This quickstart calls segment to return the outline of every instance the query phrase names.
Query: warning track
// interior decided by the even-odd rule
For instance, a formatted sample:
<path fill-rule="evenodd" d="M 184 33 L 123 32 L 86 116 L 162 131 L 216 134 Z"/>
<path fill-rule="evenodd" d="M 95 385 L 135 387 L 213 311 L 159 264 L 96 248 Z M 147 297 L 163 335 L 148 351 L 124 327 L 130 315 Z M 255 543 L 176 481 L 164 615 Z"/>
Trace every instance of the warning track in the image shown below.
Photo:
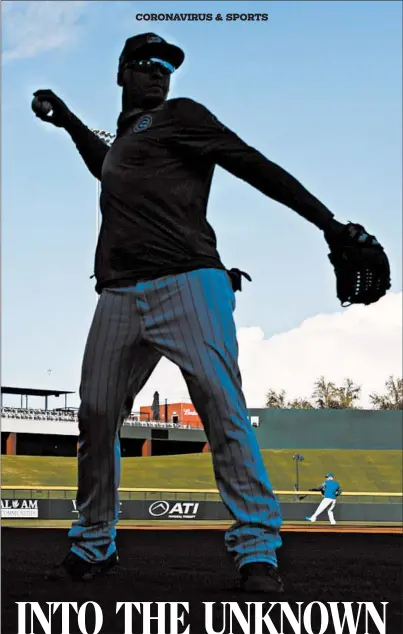
<path fill-rule="evenodd" d="M 285 525 L 280 532 L 309 533 L 348 533 L 371 534 L 402 534 L 402 528 L 397 526 L 319 526 Z M 157 531 L 162 530 L 182 530 L 186 531 L 195 530 L 215 530 L 224 531 L 230 526 L 216 526 L 210 525 L 201 527 L 189 526 L 178 526 L 174 527 L 164 526 L 122 526 L 119 530 L 153 530 Z"/>
<path fill-rule="evenodd" d="M 307 522 L 285 522 L 282 527 L 281 532 L 286 533 L 292 532 L 297 533 L 326 533 L 388 534 L 402 535 L 403 531 L 402 525 L 389 523 L 370 524 L 365 522 L 352 524 L 344 523 L 339 523 L 333 526 L 325 522 L 318 522 L 314 524 Z M 231 524 L 225 522 L 209 523 L 173 521 L 169 523 L 162 521 L 146 522 L 148 521 L 136 522 L 125 520 L 118 525 L 118 530 L 133 531 L 226 531 Z M 72 523 L 64 520 L 59 521 L 23 520 L 2 520 L 2 526 L 7 528 L 52 530 L 57 529 L 67 530 Z"/>

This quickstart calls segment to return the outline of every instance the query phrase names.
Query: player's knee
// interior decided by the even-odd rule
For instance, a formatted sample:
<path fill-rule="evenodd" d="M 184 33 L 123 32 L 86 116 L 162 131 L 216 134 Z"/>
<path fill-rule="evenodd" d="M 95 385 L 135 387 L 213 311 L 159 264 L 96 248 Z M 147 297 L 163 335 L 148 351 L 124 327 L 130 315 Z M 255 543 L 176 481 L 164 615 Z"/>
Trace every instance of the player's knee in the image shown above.
<path fill-rule="evenodd" d="M 107 414 L 107 408 L 101 403 L 95 402 L 91 400 L 82 400 L 78 413 L 79 428 L 82 433 L 84 431 L 90 427 L 94 429 L 97 424 L 102 422 L 106 418 Z"/>

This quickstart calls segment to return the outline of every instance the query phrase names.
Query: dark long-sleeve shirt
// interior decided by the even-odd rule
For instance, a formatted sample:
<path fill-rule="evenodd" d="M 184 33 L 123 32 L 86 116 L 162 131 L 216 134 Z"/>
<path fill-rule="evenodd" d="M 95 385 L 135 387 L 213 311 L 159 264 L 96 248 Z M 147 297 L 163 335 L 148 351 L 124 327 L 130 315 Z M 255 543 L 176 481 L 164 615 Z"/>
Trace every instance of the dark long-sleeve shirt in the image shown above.
<path fill-rule="evenodd" d="M 95 259 L 96 290 L 100 292 L 104 287 L 116 287 L 201 268 L 225 268 L 218 253 L 215 233 L 207 219 L 207 206 L 215 166 L 219 165 L 235 176 L 245 181 L 264 194 L 292 209 L 321 229 L 325 228 L 334 215 L 287 172 L 241 140 L 237 135 L 216 119 L 208 109 L 191 99 L 181 98 L 169 100 L 155 110 L 134 112 L 131 117 L 119 120 L 117 137 L 110 149 L 86 128 L 73 120 L 69 131 L 88 168 L 95 177 L 101 180 L 101 201 L 102 223 Z"/>
<path fill-rule="evenodd" d="M 102 172 L 102 166 L 106 155 L 109 149 L 108 145 L 86 126 L 75 116 L 71 114 L 66 125 L 66 130 L 70 135 L 90 172 L 96 179 L 101 180 Z"/>

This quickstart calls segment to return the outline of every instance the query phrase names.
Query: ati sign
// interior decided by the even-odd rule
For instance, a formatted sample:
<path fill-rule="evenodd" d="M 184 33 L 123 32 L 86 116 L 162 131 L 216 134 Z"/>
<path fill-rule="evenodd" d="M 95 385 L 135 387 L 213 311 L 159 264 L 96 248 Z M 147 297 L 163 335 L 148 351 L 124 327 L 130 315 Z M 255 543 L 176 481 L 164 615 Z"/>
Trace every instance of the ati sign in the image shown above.
<path fill-rule="evenodd" d="M 150 516 L 157 519 L 182 519 L 186 520 L 197 519 L 197 514 L 199 506 L 199 503 L 187 502 L 169 502 L 161 500 L 153 502 L 149 507 L 148 511 Z"/>
<path fill-rule="evenodd" d="M 6 499 L 1 501 L 1 518 L 38 518 L 38 500 L 32 500 Z"/>

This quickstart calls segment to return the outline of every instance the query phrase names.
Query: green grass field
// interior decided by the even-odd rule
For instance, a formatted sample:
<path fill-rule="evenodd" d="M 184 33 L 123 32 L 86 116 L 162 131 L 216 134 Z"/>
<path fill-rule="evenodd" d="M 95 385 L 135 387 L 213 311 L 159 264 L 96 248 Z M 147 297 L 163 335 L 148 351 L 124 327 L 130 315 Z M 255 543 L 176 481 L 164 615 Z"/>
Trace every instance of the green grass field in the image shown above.
<path fill-rule="evenodd" d="M 326 472 L 334 472 L 344 491 L 379 492 L 402 492 L 402 451 L 318 450 L 303 450 L 304 460 L 300 466 L 300 489 L 303 490 L 321 483 Z M 210 454 L 194 454 L 188 455 L 129 458 L 122 458 L 122 469 L 121 488 L 148 488 L 210 489 L 215 487 Z M 36 487 L 63 486 L 67 487 L 76 486 L 76 478 L 77 466 L 75 458 L 70 458 L 23 456 L 2 456 L 1 473 L 2 486 L 21 486 Z M 296 450 L 263 450 L 262 454 L 273 485 L 276 490 L 292 490 L 295 480 L 295 462 L 291 459 Z"/>

